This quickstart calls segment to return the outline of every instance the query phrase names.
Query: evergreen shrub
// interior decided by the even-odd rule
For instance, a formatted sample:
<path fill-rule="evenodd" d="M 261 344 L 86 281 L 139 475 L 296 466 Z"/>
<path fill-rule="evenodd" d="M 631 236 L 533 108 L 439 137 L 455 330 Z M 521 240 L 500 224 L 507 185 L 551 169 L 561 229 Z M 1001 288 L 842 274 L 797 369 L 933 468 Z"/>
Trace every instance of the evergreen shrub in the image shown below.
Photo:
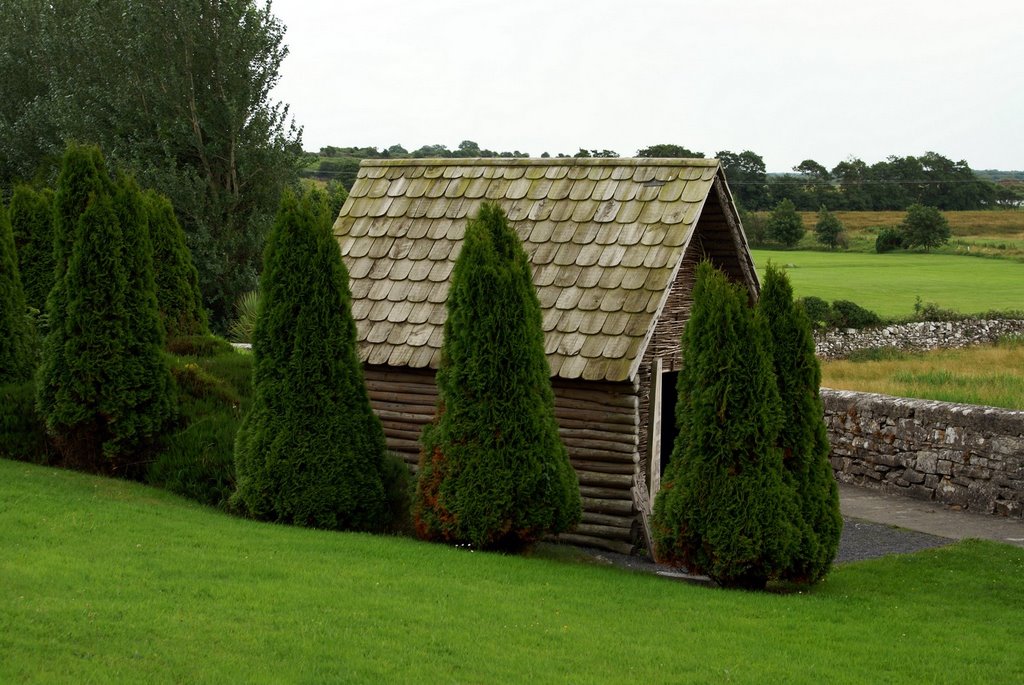
<path fill-rule="evenodd" d="M 486 202 L 468 223 L 462 249 L 456 261 L 449 289 L 441 364 L 437 374 L 439 398 L 434 422 L 424 430 L 419 475 L 413 513 L 417 534 L 424 538 L 487 549 L 520 550 L 547 534 L 563 532 L 580 520 L 581 506 L 578 482 L 559 437 L 554 414 L 554 398 L 544 346 L 540 307 L 526 254 L 500 207 Z"/>
<path fill-rule="evenodd" d="M 819 393 L 821 374 L 809 321 L 803 310 L 794 304 L 792 288 L 784 272 L 769 262 L 757 308 L 768 325 L 770 350 L 783 411 L 783 421 L 778 443 L 782 450 L 783 481 L 793 492 L 798 508 L 794 523 L 800 537 L 789 564 L 779 573 L 782 579 L 802 583 L 818 583 L 827 573 L 837 552 L 842 526 L 837 486 L 829 458 L 830 446 L 823 417 L 824 413 Z"/>
<path fill-rule="evenodd" d="M 176 217 L 170 200 L 151 190 L 145 194 L 145 205 L 153 246 L 156 292 L 160 318 L 168 338 L 208 333 L 207 314 L 203 306 L 197 271 L 186 243 L 185 234 Z"/>
<path fill-rule="evenodd" d="M 6 208 L 0 202 L 0 384 L 21 382 L 27 380 L 33 373 L 35 362 L 35 335 L 27 315 L 27 306 L 19 272 L 14 240 Z"/>
<path fill-rule="evenodd" d="M 794 526 L 796 502 L 782 478 L 782 455 L 778 445 L 783 413 L 768 346 L 766 324 L 748 305 L 747 292 L 705 261 L 697 269 L 691 314 L 682 339 L 683 366 L 678 379 L 677 438 L 655 502 L 652 526 L 656 557 L 661 561 L 685 566 L 692 572 L 705 574 L 723 586 L 759 588 L 788 568 L 799 535 Z"/>
<path fill-rule="evenodd" d="M 35 383 L 33 378 L 25 381 L 0 385 L 0 457 L 47 465 L 52 462 L 55 455 L 46 434 L 45 423 L 35 410 Z"/>
<path fill-rule="evenodd" d="M 56 282 L 47 301 L 50 326 L 37 383 L 37 405 L 65 465 L 93 471 L 134 475 L 150 450 L 173 419 L 175 402 L 172 378 L 162 356 L 163 334 L 157 311 L 151 245 L 140 191 L 129 179 L 116 182 L 108 176 L 100 152 L 97 148 L 70 146 L 65 156 L 58 184 L 54 227 L 55 239 Z"/>
<path fill-rule="evenodd" d="M 262 296 L 253 342 L 253 400 L 239 430 L 235 451 L 237 486 L 231 505 L 256 518 L 324 528 L 381 530 L 386 527 L 389 513 L 382 476 L 385 444 L 382 426 L 371 410 L 358 357 L 347 275 L 338 246 L 330 232 L 331 220 L 323 194 L 312 190 L 300 198 L 286 191 L 268 242 L 260 288 Z"/>
<path fill-rule="evenodd" d="M 212 342 L 227 345 L 216 353 L 197 355 L 168 356 L 178 392 L 181 423 L 166 436 L 166 447 L 156 457 L 147 472 L 147 482 L 210 506 L 224 506 L 235 488 L 234 441 L 250 396 L 251 355 L 241 354 L 219 339 L 207 335 Z"/>
<path fill-rule="evenodd" d="M 47 296 L 54 282 L 53 205 L 53 192 L 47 189 L 38 192 L 26 185 L 19 185 L 14 190 L 10 205 L 10 217 L 18 259 L 18 265 L 28 307 L 41 311 L 45 309 Z"/>

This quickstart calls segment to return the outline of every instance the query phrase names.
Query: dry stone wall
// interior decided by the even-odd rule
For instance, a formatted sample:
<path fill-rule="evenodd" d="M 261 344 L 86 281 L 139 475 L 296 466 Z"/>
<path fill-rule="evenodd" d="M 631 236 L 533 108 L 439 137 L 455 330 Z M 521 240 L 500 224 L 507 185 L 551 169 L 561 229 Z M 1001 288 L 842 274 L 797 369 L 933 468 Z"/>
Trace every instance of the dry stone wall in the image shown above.
<path fill-rule="evenodd" d="M 874 394 L 824 389 L 821 391 L 832 450 L 831 461 L 838 481 L 928 500 L 932 500 L 977 511 L 1015 517 L 1024 517 L 1024 412 L 978 406 L 892 397 Z"/>
<path fill-rule="evenodd" d="M 994 342 L 1004 335 L 1024 335 L 1024 320 L 1009 319 L 1005 320 L 972 320 L 945 322 L 918 322 L 866 329 L 835 329 L 817 332 L 815 336 L 816 352 L 821 359 L 835 359 L 844 358 L 854 351 L 873 348 L 894 347 L 906 350 L 923 351 L 941 348 L 959 348 L 981 343 Z"/>

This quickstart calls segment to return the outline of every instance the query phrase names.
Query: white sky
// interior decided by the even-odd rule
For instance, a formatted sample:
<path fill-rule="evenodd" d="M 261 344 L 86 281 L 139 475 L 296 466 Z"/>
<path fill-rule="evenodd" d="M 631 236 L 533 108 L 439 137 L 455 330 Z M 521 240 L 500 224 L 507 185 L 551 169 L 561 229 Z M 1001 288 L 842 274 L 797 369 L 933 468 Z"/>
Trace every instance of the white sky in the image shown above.
<path fill-rule="evenodd" d="M 304 133 L 304 149 L 315 151 L 324 145 L 386 147 L 398 142 L 410 150 L 435 142 L 454 148 L 467 139 L 497 151 L 517 149 L 534 155 L 607 147 L 626 157 L 651 144 L 676 143 L 712 156 L 718 150 L 753 150 L 764 158 L 768 171 L 786 171 L 807 157 L 830 168 L 851 155 L 873 164 L 889 155 L 918 155 L 930 150 L 978 168 L 1024 169 L 1024 0 L 774 0 L 617 0 L 274 0 L 272 9 L 288 28 L 285 40 L 290 49 L 274 96 L 287 104 Z"/>

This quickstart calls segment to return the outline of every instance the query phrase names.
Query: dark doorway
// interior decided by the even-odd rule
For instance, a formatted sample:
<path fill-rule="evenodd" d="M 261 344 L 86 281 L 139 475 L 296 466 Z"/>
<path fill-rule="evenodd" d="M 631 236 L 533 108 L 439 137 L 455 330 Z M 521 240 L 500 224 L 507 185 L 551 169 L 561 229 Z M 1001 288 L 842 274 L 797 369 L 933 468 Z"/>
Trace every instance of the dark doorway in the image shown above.
<path fill-rule="evenodd" d="M 666 372 L 661 375 L 661 405 L 662 409 L 661 416 L 661 452 L 660 456 L 661 474 L 663 475 L 670 458 L 678 431 L 676 425 L 676 408 L 678 396 L 677 389 L 678 372 Z"/>

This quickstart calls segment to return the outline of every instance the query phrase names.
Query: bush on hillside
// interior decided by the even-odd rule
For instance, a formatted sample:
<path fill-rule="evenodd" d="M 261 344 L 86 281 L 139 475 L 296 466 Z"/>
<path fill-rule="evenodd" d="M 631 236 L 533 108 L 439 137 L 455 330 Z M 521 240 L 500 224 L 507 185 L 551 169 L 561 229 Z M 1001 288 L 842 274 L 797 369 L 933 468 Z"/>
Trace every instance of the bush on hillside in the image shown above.
<path fill-rule="evenodd" d="M 234 351 L 234 347 L 226 340 L 209 334 L 201 335 L 182 336 L 167 338 L 166 349 L 170 354 L 181 356 L 213 357 Z"/>
<path fill-rule="evenodd" d="M 880 230 L 875 242 L 875 249 L 876 253 L 884 253 L 904 248 L 904 237 L 900 230 L 890 227 L 885 227 Z"/>
<path fill-rule="evenodd" d="M 747 293 L 706 261 L 698 267 L 691 314 L 682 339 L 683 366 L 678 379 L 677 438 L 655 502 L 652 526 L 656 557 L 661 561 L 685 566 L 690 572 L 707 575 L 723 586 L 760 588 L 788 568 L 799 536 L 793 525 L 796 504 L 791 489 L 783 483 L 781 450 L 777 446 L 783 413 L 768 346 L 766 323 L 747 305 Z"/>
<path fill-rule="evenodd" d="M 252 356 L 235 351 L 229 344 L 213 336 L 195 336 L 181 339 L 192 341 L 188 349 L 168 357 L 178 391 L 180 423 L 166 435 L 164 448 L 150 465 L 146 477 L 147 482 L 210 506 L 224 507 L 235 488 L 234 441 L 243 415 L 249 403 Z"/>
<path fill-rule="evenodd" d="M 312 190 L 300 198 L 286 191 L 267 245 L 260 287 L 262 297 L 253 340 L 253 400 L 238 433 L 235 452 L 237 487 L 231 503 L 253 517 L 320 528 L 380 530 L 387 526 L 389 514 L 383 479 L 385 442 L 381 424 L 371 409 L 356 348 L 356 331 L 351 311 L 348 275 L 330 230 L 331 222 L 323 194 Z"/>
<path fill-rule="evenodd" d="M 449 290 L 441 364 L 437 374 L 439 398 L 434 422 L 424 431 L 414 511 L 415 530 L 423 538 L 489 549 L 520 550 L 547 534 L 563 532 L 579 520 L 581 507 L 578 483 L 559 435 L 554 415 L 554 398 L 545 351 L 540 308 L 526 254 L 499 206 L 486 202 L 468 223 L 462 249 L 456 261 Z"/>
<path fill-rule="evenodd" d="M 802 583 L 816 583 L 826 575 L 837 552 L 842 526 L 837 486 L 829 458 L 830 446 L 823 417 L 823 407 L 819 394 L 821 374 L 809 321 L 803 311 L 793 301 L 792 287 L 783 271 L 769 263 L 757 307 L 768 326 L 770 351 L 783 410 L 783 420 L 778 443 L 782 450 L 783 482 L 792 489 L 797 503 L 797 515 L 793 523 L 800 537 L 789 563 L 779 574 L 782 579 Z"/>
<path fill-rule="evenodd" d="M 877 314 L 850 301 L 844 300 L 836 300 L 831 303 L 828 321 L 829 326 L 835 328 L 852 328 L 856 329 L 879 325 L 883 322 Z"/>
<path fill-rule="evenodd" d="M 830 317 L 830 307 L 827 301 L 814 296 L 809 296 L 798 299 L 797 303 L 802 306 L 813 328 L 817 329 L 825 327 Z"/>

